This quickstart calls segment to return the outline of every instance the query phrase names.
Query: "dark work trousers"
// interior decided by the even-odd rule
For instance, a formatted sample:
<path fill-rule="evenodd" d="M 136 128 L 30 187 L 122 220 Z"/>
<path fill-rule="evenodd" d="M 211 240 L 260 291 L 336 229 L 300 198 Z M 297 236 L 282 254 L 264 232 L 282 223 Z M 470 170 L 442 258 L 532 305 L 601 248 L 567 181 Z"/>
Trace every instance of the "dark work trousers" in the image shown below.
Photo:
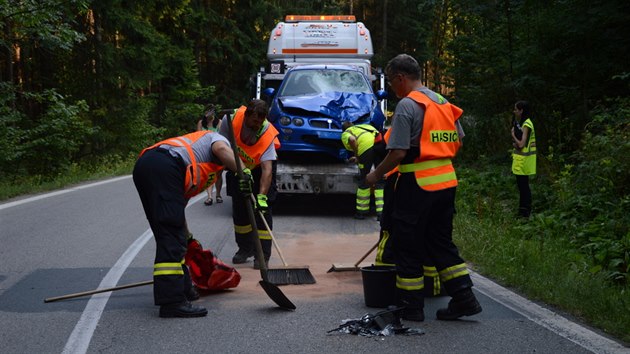
<path fill-rule="evenodd" d="M 246 207 L 244 196 L 239 193 L 234 194 L 236 195 L 232 195 L 232 208 L 234 225 L 250 225 L 250 221 Z M 256 228 L 261 244 L 265 258 L 268 260 L 271 254 L 272 241 L 270 235 L 260 217 L 260 213 L 256 210 L 254 211 L 256 222 Z M 236 232 L 235 239 L 239 249 L 239 252 L 244 253 L 254 254 L 256 259 L 258 257 L 254 243 L 254 239 L 253 230 L 245 234 L 237 233 Z M 273 230 L 273 222 L 271 206 L 270 205 L 266 214 L 265 212 L 265 219 L 270 228 Z"/>
<path fill-rule="evenodd" d="M 251 226 L 246 207 L 245 200 L 238 190 L 238 178 L 233 172 L 229 171 L 226 174 L 227 195 L 232 197 L 232 214 L 235 231 L 235 240 L 237 244 L 239 253 L 252 254 L 257 258 L 256 251 L 254 244 L 253 231 L 248 227 L 245 230 L 244 226 Z M 254 210 L 256 225 L 264 255 L 266 259 L 270 259 L 272 243 L 271 237 L 260 217 L 260 213 L 256 210 Z M 276 179 L 277 161 L 273 161 L 272 168 L 272 178 L 271 185 L 267 193 L 268 201 L 268 209 L 264 217 L 272 231 L 273 227 L 272 207 L 275 201 L 276 195 Z M 254 182 L 253 189 L 254 196 L 257 195 L 260 189 L 260 181 L 262 173 L 262 168 L 258 167 L 251 171 Z"/>
<path fill-rule="evenodd" d="M 531 213 L 532 198 L 529 183 L 529 175 L 515 175 L 518 188 L 520 196 L 519 201 L 519 216 L 525 217 L 529 217 Z"/>
<path fill-rule="evenodd" d="M 359 164 L 360 176 L 358 188 L 363 189 L 371 188 L 367 184 L 365 178 L 368 175 L 372 168 L 372 166 L 378 166 L 382 161 L 384 157 L 383 155 L 382 148 L 385 144 L 380 143 L 376 144 L 365 151 L 357 158 Z M 379 189 L 383 189 L 384 184 L 384 180 L 380 180 L 375 184 L 375 188 Z"/>
<path fill-rule="evenodd" d="M 156 148 L 144 153 L 136 162 L 133 172 L 133 179 L 144 209 L 148 221 L 156 242 L 155 264 L 174 263 L 181 264 L 183 274 L 154 275 L 154 300 L 156 305 L 162 305 L 186 301 L 185 293 L 189 291 L 192 285 L 187 266 L 182 263 L 187 249 L 187 229 L 185 219 L 185 209 L 187 202 L 184 192 L 185 168 L 182 161 L 170 155 L 167 150 Z"/>
<path fill-rule="evenodd" d="M 376 265 L 395 265 L 394 256 L 394 252 L 391 240 L 392 219 L 394 191 L 398 173 L 393 173 L 386 178 L 384 185 L 384 200 L 383 211 L 380 223 L 379 245 L 377 249 L 377 253 L 375 261 Z"/>
<path fill-rule="evenodd" d="M 394 205 L 393 204 L 396 182 L 398 177 L 398 173 L 393 173 L 386 178 L 384 189 L 384 203 L 383 214 L 380 222 L 381 228 L 379 238 L 379 244 L 377 250 L 377 254 L 375 262 L 376 265 L 391 266 L 395 265 L 393 240 L 391 240 L 392 218 Z M 442 288 L 438 274 L 433 261 L 431 255 L 426 255 L 423 266 L 424 270 L 424 297 L 430 297 L 442 295 Z"/>
<path fill-rule="evenodd" d="M 392 238 L 394 249 L 394 255 L 398 276 L 404 278 L 423 278 L 423 266 L 429 257 L 433 261 L 438 272 L 450 267 L 465 264 L 452 240 L 452 223 L 453 219 L 456 188 L 450 188 L 438 191 L 425 191 L 418 186 L 413 173 L 404 173 L 399 176 L 394 197 L 394 208 L 392 216 Z M 447 293 L 452 296 L 458 291 L 473 286 L 469 274 L 463 274 L 442 282 Z M 397 289 L 398 302 L 410 304 L 414 307 L 423 307 L 424 298 L 423 291 Z"/>
<path fill-rule="evenodd" d="M 369 213 L 370 205 L 371 188 L 366 181 L 366 177 L 372 169 L 372 166 L 376 166 L 381 163 L 383 156 L 382 151 L 383 143 L 378 143 L 369 148 L 357 157 L 360 175 L 356 193 L 356 213 L 365 215 Z M 383 207 L 384 203 L 383 198 L 383 192 L 384 180 L 382 179 L 377 181 L 374 187 L 374 194 L 375 208 L 377 215 L 382 216 Z"/>

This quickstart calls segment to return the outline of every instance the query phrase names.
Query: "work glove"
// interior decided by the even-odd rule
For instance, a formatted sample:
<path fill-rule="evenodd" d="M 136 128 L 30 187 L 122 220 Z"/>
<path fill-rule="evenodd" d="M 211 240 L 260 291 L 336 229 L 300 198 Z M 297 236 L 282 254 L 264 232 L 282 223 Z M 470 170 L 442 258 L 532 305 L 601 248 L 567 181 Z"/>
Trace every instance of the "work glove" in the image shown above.
<path fill-rule="evenodd" d="M 258 210 L 264 214 L 266 214 L 268 211 L 267 196 L 264 194 L 258 194 L 257 197 L 256 207 L 257 209 Z"/>
<path fill-rule="evenodd" d="M 253 188 L 253 178 L 251 173 L 251 169 L 245 168 L 243 170 L 243 178 L 239 180 L 238 186 L 239 192 L 247 198 L 249 198 L 249 196 L 252 192 Z"/>

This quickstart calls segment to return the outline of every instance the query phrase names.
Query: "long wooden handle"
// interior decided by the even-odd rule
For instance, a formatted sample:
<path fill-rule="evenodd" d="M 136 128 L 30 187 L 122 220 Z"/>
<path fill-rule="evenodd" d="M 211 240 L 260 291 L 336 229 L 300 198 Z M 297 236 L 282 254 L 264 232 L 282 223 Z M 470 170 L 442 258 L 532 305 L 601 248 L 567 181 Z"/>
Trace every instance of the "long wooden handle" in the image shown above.
<path fill-rule="evenodd" d="M 271 229 L 268 224 L 265 218 L 264 219 L 264 214 L 259 210 L 258 210 L 260 218 L 261 218 L 264 224 L 272 239 L 272 242 L 282 262 L 285 267 L 288 267 L 288 265 L 284 258 L 283 254 L 278 245 L 276 239 L 273 234 Z M 250 194 L 250 196 L 254 205 L 256 204 L 256 200 L 253 194 Z"/>
<path fill-rule="evenodd" d="M 264 258 L 264 254 L 257 230 L 254 212 L 254 206 L 249 198 L 244 198 L 248 218 L 252 227 L 252 235 L 254 238 L 253 242 L 256 250 L 258 262 L 260 269 L 261 276 L 263 281 L 268 282 L 268 272 L 267 265 Z M 243 180 L 244 176 L 243 169 L 240 163 L 240 159 L 236 143 L 233 125 L 233 121 L 228 118 L 228 122 L 224 122 L 228 125 L 228 139 L 232 148 L 237 169 L 236 172 L 239 180 Z"/>
<path fill-rule="evenodd" d="M 43 301 L 47 303 L 61 300 L 80 297 L 100 293 L 119 290 L 153 284 L 153 280 L 149 281 L 139 282 L 130 284 L 113 287 L 109 288 L 99 289 L 88 291 L 75 293 L 61 296 L 48 298 Z"/>
<path fill-rule="evenodd" d="M 377 248 L 380 241 L 379 239 L 371 248 L 370 248 L 368 252 L 367 252 L 356 262 L 354 266 L 355 268 L 371 253 L 372 253 L 373 250 Z"/>

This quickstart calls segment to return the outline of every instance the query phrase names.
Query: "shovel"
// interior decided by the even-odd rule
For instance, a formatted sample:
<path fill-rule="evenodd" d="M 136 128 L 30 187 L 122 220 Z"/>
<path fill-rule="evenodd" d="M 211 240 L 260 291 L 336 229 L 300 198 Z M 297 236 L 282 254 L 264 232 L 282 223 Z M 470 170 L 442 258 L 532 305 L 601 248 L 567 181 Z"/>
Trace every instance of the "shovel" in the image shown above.
<path fill-rule="evenodd" d="M 244 197 L 248 216 L 252 228 L 257 257 L 260 267 L 260 271 L 262 280 L 259 283 L 269 297 L 281 308 L 291 310 L 295 310 L 296 306 L 286 297 L 278 287 L 269 281 L 268 274 L 268 270 L 261 244 L 257 231 L 253 205 L 251 199 Z M 234 135 L 234 129 L 232 125 L 232 121 L 228 118 L 226 123 L 228 127 L 228 138 L 232 148 L 237 169 L 237 176 L 241 181 L 243 178 L 243 172 L 240 161 Z"/>

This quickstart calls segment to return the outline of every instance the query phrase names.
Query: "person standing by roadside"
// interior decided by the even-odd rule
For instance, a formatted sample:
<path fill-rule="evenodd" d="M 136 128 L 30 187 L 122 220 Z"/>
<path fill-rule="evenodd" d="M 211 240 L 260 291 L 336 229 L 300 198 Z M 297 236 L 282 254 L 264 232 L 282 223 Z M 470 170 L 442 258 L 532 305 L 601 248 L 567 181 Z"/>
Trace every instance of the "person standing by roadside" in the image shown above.
<path fill-rule="evenodd" d="M 211 104 L 205 110 L 204 114 L 197 124 L 197 131 L 211 131 L 215 132 L 218 131 L 221 120 L 215 112 L 215 106 Z M 216 181 L 213 186 L 216 191 L 216 203 L 222 203 L 223 201 L 221 194 L 222 186 L 223 185 L 222 172 L 219 172 L 216 177 Z M 208 196 L 204 202 L 204 204 L 208 206 L 213 204 L 212 191 L 213 187 L 211 185 L 206 191 Z"/>
<path fill-rule="evenodd" d="M 480 313 L 482 309 L 471 289 L 473 285 L 466 265 L 452 239 L 453 221 L 457 180 L 451 160 L 461 146 L 462 130 L 458 120 L 463 110 L 447 102 L 445 98 L 425 87 L 421 80 L 421 68 L 414 58 L 406 54 L 400 54 L 389 61 L 386 68 L 387 79 L 400 102 L 396 106 L 391 128 L 392 132 L 387 145 L 388 154 L 380 165 L 366 177 L 367 184 L 372 185 L 397 166 L 400 174 L 394 192 L 392 219 L 392 238 L 396 268 L 396 287 L 397 305 L 404 307 L 401 318 L 412 321 L 424 321 L 424 282 L 423 265 L 429 256 L 434 261 L 441 281 L 448 295 L 452 296 L 447 308 L 439 309 L 436 314 L 438 320 L 451 320 Z"/>
<path fill-rule="evenodd" d="M 536 174 L 536 142 L 534 126 L 531 117 L 529 102 L 520 100 L 514 104 L 514 125 L 511 130 L 511 134 L 513 143 L 514 150 L 512 154 L 512 172 L 516 177 L 517 186 L 520 194 L 519 203 L 518 216 L 527 218 L 531 215 L 532 199 L 529 183 L 529 176 Z"/>

